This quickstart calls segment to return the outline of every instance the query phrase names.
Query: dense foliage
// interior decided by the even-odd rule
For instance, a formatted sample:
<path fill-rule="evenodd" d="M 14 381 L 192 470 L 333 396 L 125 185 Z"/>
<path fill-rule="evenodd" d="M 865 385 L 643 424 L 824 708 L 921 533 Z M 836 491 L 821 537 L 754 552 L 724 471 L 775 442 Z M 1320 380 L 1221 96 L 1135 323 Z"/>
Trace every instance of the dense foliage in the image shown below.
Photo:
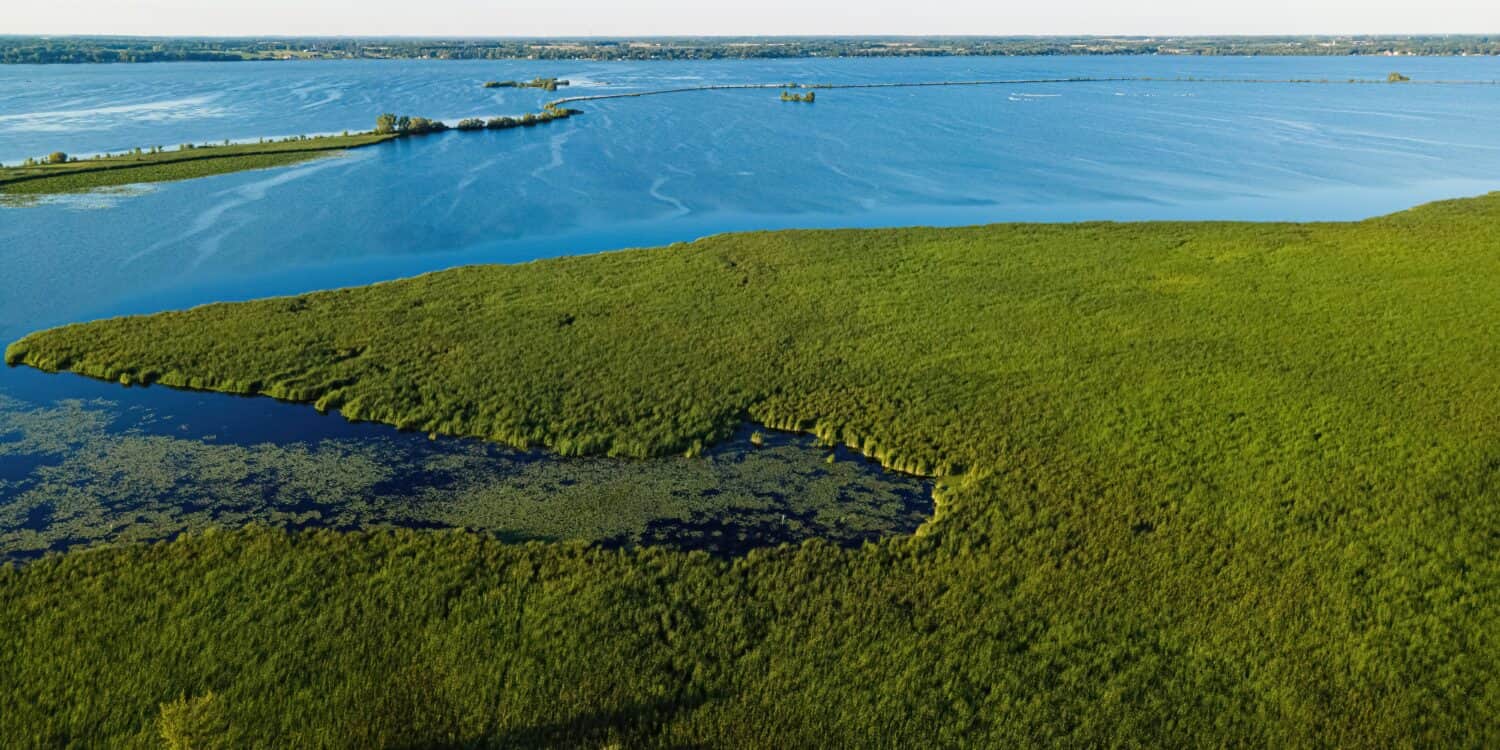
<path fill-rule="evenodd" d="M 218 145 L 184 144 L 174 151 L 156 147 L 119 154 L 80 159 L 57 152 L 39 160 L 31 160 L 19 166 L 0 168 L 0 194 L 31 195 L 75 192 L 120 185 L 188 179 L 245 170 L 287 165 L 386 140 L 390 136 L 360 134 L 339 136 L 297 137 L 268 142 Z"/>
<path fill-rule="evenodd" d="M 8 348 L 6 361 L 112 379 L 281 396 L 405 427 L 583 452 L 635 456 L 699 450 L 745 418 L 813 432 L 914 472 L 951 476 L 934 520 L 915 536 L 846 551 L 816 542 L 725 563 L 694 554 L 501 544 L 466 533 L 301 534 L 248 530 L 53 558 L 3 574 L 0 600 L 0 745 L 52 744 L 85 736 L 114 744 L 149 744 L 198 720 L 235 740 L 299 745 L 576 744 L 775 746 L 1492 746 L 1500 742 L 1500 317 L 1500 194 L 1350 224 L 1112 223 L 749 233 L 663 248 L 447 271 L 369 287 L 74 325 L 32 335 Z"/>
<path fill-rule="evenodd" d="M 912 37 L 714 37 L 474 39 L 354 38 L 282 38 L 0 37 L 0 63 L 98 63 L 196 60 L 215 61 L 358 58 L 607 60 L 720 59 L 877 56 L 1176 54 L 1187 55 L 1419 55 L 1500 54 L 1500 37 L 1472 34 L 1397 36 L 1198 36 Z"/>
<path fill-rule="evenodd" d="M 385 135 L 398 135 L 403 136 L 428 134 L 446 131 L 448 126 L 441 121 L 418 116 L 398 115 L 390 113 L 384 113 L 377 116 L 373 133 Z"/>

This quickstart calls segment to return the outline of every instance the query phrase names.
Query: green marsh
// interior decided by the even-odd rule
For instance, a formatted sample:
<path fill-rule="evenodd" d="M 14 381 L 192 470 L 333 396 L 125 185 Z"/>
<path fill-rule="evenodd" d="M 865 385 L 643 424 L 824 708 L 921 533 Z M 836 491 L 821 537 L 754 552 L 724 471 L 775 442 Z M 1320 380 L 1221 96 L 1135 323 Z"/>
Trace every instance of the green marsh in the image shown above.
<path fill-rule="evenodd" d="M 308 746 L 1205 746 L 1486 747 L 1500 740 L 1500 361 L 1500 194 L 1351 223 L 1118 223 L 747 233 L 648 250 L 447 271 L 368 287 L 81 324 L 33 334 L 7 349 L 7 362 L 126 382 L 275 395 L 398 426 L 577 455 L 703 455 L 746 421 L 813 433 L 907 471 L 945 478 L 935 518 L 916 532 L 851 549 L 815 540 L 731 559 L 653 548 L 512 543 L 465 532 L 206 532 L 158 546 L 126 545 L 46 558 L 0 574 L 0 705 L 3 745 L 58 744 L 80 736 L 127 747 L 158 744 L 158 719 L 196 722 L 226 742 Z"/>

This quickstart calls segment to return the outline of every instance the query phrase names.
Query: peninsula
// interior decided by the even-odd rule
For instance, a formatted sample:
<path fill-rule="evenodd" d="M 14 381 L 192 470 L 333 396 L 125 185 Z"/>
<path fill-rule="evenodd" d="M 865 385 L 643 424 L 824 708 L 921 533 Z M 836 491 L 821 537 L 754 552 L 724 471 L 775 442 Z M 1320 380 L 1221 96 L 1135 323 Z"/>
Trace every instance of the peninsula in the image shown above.
<path fill-rule="evenodd" d="M 12 166 L 0 166 L 0 196 L 33 196 L 81 192 L 124 185 L 183 180 L 241 171 L 285 166 L 407 136 L 424 135 L 451 129 L 444 121 L 388 113 L 377 116 L 375 129 L 363 133 L 321 136 L 300 136 L 254 143 L 184 144 L 173 150 L 158 146 L 117 154 L 105 154 L 78 159 L 59 151 Z M 533 126 L 580 114 L 579 110 L 548 104 L 538 113 L 482 119 L 472 118 L 460 121 L 453 129 L 462 130 L 504 129 Z"/>
<path fill-rule="evenodd" d="M 389 133 L 364 133 L 350 135 L 298 137 L 258 143 L 184 144 L 172 150 L 157 146 L 116 154 L 109 154 L 80 158 L 57 152 L 13 166 L 0 166 L 0 195 L 23 196 L 78 192 L 123 185 L 182 180 L 246 170 L 284 166 L 331 155 L 346 150 L 380 143 L 397 136 Z"/>

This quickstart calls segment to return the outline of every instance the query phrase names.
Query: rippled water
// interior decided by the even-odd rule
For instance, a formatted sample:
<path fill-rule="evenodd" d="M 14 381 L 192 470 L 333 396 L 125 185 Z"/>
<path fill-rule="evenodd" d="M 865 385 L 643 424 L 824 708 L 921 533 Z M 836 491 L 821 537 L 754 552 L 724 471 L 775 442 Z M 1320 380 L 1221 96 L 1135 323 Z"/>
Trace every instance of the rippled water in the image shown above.
<path fill-rule="evenodd" d="M 1500 185 L 1499 87 L 1138 83 L 826 91 L 814 106 L 787 106 L 771 91 L 723 91 L 584 103 L 585 116 L 538 128 L 413 139 L 297 167 L 153 186 L 137 195 L 75 198 L 42 207 L 0 209 L 0 338 L 50 324 L 111 314 L 373 281 L 467 262 L 506 261 L 687 239 L 724 230 L 774 227 L 1143 218 L 1348 219 L 1377 214 L 1431 198 L 1475 193 Z M 555 95 L 532 89 L 482 89 L 481 80 L 549 75 L 572 79 L 571 94 L 741 81 L 851 82 L 1099 75 L 1304 78 L 1381 77 L 1398 63 L 1381 59 L 953 58 L 613 64 L 415 61 L 0 67 L 0 161 L 61 149 L 78 154 L 148 145 L 367 128 L 385 110 L 448 118 L 529 111 Z M 1401 71 L 1420 79 L 1500 79 L 1500 59 L 1400 59 Z"/>
<path fill-rule="evenodd" d="M 583 103 L 585 115 L 536 128 L 409 139 L 289 168 L 235 174 L 0 209 L 0 340 L 37 328 L 102 316 L 364 283 L 472 262 L 502 262 L 686 240 L 720 231 L 799 226 L 864 226 L 1042 220 L 1181 218 L 1344 220 L 1500 187 L 1500 86 L 1257 84 L 1145 81 L 972 87 L 827 90 L 813 106 L 783 104 L 774 91 L 720 91 Z M 948 58 L 644 63 L 387 61 L 0 67 L 0 162 L 58 150 L 81 154 L 142 146 L 367 129 L 382 110 L 444 118 L 522 113 L 560 95 L 529 89 L 482 89 L 484 79 L 570 78 L 569 95 L 720 83 L 790 81 L 840 83 L 1088 76 L 1313 79 L 1382 78 L 1394 68 L 1416 79 L 1500 79 L 1500 58 Z M 0 394 L 18 404 L 51 405 L 87 390 L 73 377 L 41 378 L 0 370 Z M 256 410 L 239 404 L 236 420 Z"/>

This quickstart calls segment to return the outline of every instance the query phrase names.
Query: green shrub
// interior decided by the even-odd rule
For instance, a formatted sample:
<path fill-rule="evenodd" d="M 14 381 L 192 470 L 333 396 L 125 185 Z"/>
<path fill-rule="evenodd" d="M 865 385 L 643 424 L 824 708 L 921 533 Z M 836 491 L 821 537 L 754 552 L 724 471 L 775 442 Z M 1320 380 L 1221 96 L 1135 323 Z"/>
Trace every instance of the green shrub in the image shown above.
<path fill-rule="evenodd" d="M 216 750 L 234 747 L 223 701 L 211 691 L 202 695 L 191 698 L 183 696 L 171 702 L 161 704 L 157 722 L 158 733 L 168 750 Z"/>

